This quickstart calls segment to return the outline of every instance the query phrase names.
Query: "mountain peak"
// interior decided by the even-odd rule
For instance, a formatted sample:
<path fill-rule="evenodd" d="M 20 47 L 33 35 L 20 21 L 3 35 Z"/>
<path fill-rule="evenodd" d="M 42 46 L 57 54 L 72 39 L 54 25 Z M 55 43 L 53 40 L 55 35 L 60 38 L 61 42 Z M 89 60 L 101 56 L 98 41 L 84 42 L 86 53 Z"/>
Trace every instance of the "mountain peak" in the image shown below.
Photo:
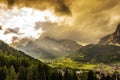
<path fill-rule="evenodd" d="M 116 29 L 118 30 L 119 29 L 120 31 L 120 23 L 119 23 Z"/>
<path fill-rule="evenodd" d="M 120 45 L 120 25 L 119 23 L 115 31 L 115 32 L 102 38 L 99 42 L 99 44 L 105 44 L 103 45 L 111 44 L 116 45 Z"/>
<path fill-rule="evenodd" d="M 116 29 L 115 34 L 118 36 L 120 36 L 120 25 L 119 23 Z"/>

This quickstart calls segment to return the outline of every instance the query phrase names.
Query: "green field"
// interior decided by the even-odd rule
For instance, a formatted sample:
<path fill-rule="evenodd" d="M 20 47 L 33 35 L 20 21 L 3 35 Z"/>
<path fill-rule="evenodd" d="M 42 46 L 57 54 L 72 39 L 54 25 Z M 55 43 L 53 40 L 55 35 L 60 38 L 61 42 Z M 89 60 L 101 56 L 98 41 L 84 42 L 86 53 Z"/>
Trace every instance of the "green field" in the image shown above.
<path fill-rule="evenodd" d="M 113 64 L 114 63 L 107 65 L 109 64 L 97 63 L 93 63 L 95 64 L 91 63 L 85 62 L 87 63 L 83 62 L 78 62 L 71 60 L 73 59 L 67 58 L 60 58 L 62 59 L 52 60 L 48 61 L 50 60 L 43 60 L 41 61 L 47 62 L 48 65 L 54 68 L 67 68 L 78 69 L 91 70 L 95 70 L 102 71 L 100 70 L 105 71 L 106 71 L 110 73 L 114 72 L 114 69 L 112 69 L 111 65 L 119 65 L 120 63 L 118 62 L 117 62 Z"/>

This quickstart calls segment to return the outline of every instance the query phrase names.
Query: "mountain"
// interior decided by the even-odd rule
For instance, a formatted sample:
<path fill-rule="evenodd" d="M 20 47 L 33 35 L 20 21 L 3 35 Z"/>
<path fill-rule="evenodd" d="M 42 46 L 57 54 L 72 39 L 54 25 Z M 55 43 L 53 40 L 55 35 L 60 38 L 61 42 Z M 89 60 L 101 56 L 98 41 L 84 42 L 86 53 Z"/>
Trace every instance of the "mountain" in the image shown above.
<path fill-rule="evenodd" d="M 106 63 L 119 62 L 120 60 L 119 56 L 120 58 L 120 24 L 119 24 L 116 29 L 114 33 L 113 31 L 113 33 L 102 38 L 98 43 L 99 44 L 90 44 L 85 46 L 81 48 L 77 51 L 76 52 L 69 55 L 68 57 L 69 57 L 76 61 L 89 62 L 94 62 L 92 63 L 97 62 L 99 63 L 100 62 Z"/>
<path fill-rule="evenodd" d="M 52 38 L 46 37 L 42 38 L 41 38 L 34 41 L 29 41 L 27 45 L 25 46 L 17 46 L 17 48 L 18 48 L 23 51 L 24 51 L 30 55 L 38 59 L 42 58 L 47 59 L 52 59 L 65 56 L 71 53 L 73 53 L 73 52 L 78 50 L 78 49 L 82 46 L 77 43 L 77 42 L 70 40 L 57 40 Z"/>
<path fill-rule="evenodd" d="M 116 45 L 120 45 L 120 24 L 119 24 L 116 29 L 115 32 L 102 38 L 99 42 L 99 44 L 107 45 L 108 44 Z"/>
<path fill-rule="evenodd" d="M 119 63 L 120 59 L 120 47 L 119 46 L 109 45 L 103 45 L 95 44 L 97 45 L 91 44 L 86 46 L 85 46 L 81 48 L 77 51 L 74 53 L 69 55 L 68 57 L 69 57 L 76 61 L 88 62 L 95 63 L 99 63 L 103 62 L 104 63 L 108 63 L 117 62 L 118 61 Z"/>

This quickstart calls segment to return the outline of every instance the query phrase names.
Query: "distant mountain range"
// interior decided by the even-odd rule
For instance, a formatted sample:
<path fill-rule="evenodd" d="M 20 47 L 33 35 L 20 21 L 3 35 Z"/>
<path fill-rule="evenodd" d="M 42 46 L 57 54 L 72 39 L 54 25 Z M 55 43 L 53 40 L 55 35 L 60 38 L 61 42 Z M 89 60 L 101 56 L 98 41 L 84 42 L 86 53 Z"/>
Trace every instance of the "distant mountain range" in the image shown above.
<path fill-rule="evenodd" d="M 120 24 L 119 24 L 116 29 L 115 32 L 102 38 L 99 42 L 99 44 L 108 45 L 108 44 L 115 45 L 119 45 L 120 47 Z"/>
<path fill-rule="evenodd" d="M 34 41 L 29 41 L 27 45 L 25 46 L 17 46 L 17 48 L 18 48 L 23 51 L 24 51 L 30 55 L 38 59 L 42 58 L 43 60 L 43 58 L 46 59 L 54 59 L 56 58 L 65 56 L 70 54 L 74 52 L 75 51 L 76 51 L 81 47 L 83 47 L 76 42 L 71 40 L 57 40 L 52 38 L 46 37 L 43 38 L 42 39 L 40 38 Z"/>

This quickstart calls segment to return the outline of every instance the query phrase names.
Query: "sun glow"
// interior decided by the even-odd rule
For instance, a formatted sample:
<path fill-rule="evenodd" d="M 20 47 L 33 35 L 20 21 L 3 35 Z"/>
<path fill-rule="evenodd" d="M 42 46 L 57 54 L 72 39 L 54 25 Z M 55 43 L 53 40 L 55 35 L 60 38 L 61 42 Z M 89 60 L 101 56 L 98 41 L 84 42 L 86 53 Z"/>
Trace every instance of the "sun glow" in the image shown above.
<path fill-rule="evenodd" d="M 70 24 L 69 20 L 70 21 L 68 18 L 61 16 L 57 16 L 52 12 L 54 11 L 48 10 L 40 11 L 32 8 L 28 8 L 24 7 L 19 9 L 20 8 L 15 7 L 12 9 L 6 9 L 8 8 L 4 5 L 0 5 L 0 25 L 2 26 L 2 30 L 0 32 L 0 39 L 10 44 L 11 42 L 12 44 L 12 37 L 16 36 L 20 38 L 29 37 L 31 37 L 35 39 L 39 37 L 42 34 L 43 30 L 41 29 L 35 30 L 35 23 L 38 22 L 44 22 L 57 23 L 58 25 L 63 24 L 61 25 L 65 24 L 69 25 Z M 12 29 L 18 28 L 19 29 L 19 33 L 18 31 L 19 34 L 9 33 L 11 34 L 4 34 L 5 30 L 9 28 Z"/>

